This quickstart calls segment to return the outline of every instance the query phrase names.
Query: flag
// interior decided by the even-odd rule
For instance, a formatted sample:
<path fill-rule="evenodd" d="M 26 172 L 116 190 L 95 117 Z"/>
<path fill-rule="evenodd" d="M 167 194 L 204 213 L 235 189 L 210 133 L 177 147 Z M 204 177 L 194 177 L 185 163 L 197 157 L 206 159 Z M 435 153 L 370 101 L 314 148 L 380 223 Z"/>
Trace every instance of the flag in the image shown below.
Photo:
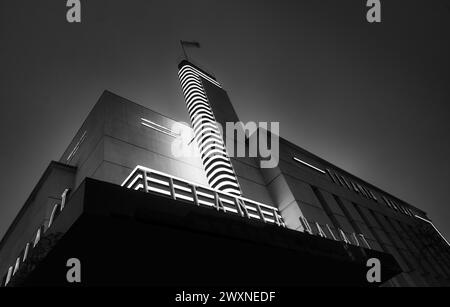
<path fill-rule="evenodd" d="M 180 41 L 182 46 L 193 47 L 200 48 L 200 43 L 195 41 L 184 41 L 182 40 Z"/>
<path fill-rule="evenodd" d="M 184 56 L 187 61 L 188 57 L 187 54 L 185 50 L 185 47 L 193 47 L 200 48 L 200 43 L 195 41 L 186 41 L 180 40 L 180 42 L 184 55 Z"/>

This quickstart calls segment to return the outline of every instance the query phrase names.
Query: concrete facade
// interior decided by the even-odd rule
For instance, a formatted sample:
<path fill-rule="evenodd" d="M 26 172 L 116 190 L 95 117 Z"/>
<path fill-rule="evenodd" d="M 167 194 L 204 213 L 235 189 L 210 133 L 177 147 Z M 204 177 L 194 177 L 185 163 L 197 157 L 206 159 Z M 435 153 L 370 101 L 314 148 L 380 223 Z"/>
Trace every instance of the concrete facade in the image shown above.
<path fill-rule="evenodd" d="M 89 177 L 113 183 L 120 184 L 137 165 L 148 165 L 157 170 L 181 177 L 199 184 L 207 185 L 206 177 L 203 173 L 201 161 L 198 157 L 184 157 L 178 158 L 173 155 L 171 147 L 175 138 L 167 134 L 144 125 L 143 119 L 171 130 L 176 121 L 116 95 L 110 92 L 105 91 L 62 156 L 60 162 L 74 166 L 78 169 L 75 183 L 77 187 L 85 177 Z M 86 135 L 81 145 L 74 155 L 70 156 L 85 132 Z"/>
<path fill-rule="evenodd" d="M 392 280 L 389 285 L 396 286 L 449 285 L 449 271 L 450 265 L 449 248 L 434 230 L 430 229 L 430 225 L 415 217 L 415 215 L 428 219 L 425 212 L 408 204 L 289 142 L 280 137 L 279 164 L 274 168 L 260 168 L 258 158 L 235 157 L 231 159 L 243 191 L 244 196 L 277 206 L 289 228 L 301 231 L 306 230 L 299 217 L 304 217 L 311 225 L 311 229 L 317 233 L 316 222 L 323 229 L 329 229 L 337 238 L 341 229 L 349 239 L 354 233 L 363 234 L 372 248 L 392 254 L 405 272 Z M 203 80 L 209 102 L 218 122 L 224 127 L 227 122 L 237 123 L 239 119 L 225 90 Z M 433 248 L 434 252 L 415 248 L 408 244 L 412 233 L 413 237 L 420 236 L 419 242 L 428 246 L 434 239 L 440 243 Z M 432 231 L 435 239 L 425 238 L 417 233 L 425 229 Z M 223 130 L 226 142 L 238 142 L 229 136 Z M 294 160 L 298 159 L 306 163 Z"/>
<path fill-rule="evenodd" d="M 450 275 L 450 250 L 430 224 L 417 217 L 428 219 L 425 212 L 416 208 L 287 141 L 280 137 L 279 165 L 274 168 L 260 169 L 259 158 L 231 157 L 231 161 L 244 197 L 278 208 L 288 229 L 305 233 L 310 226 L 312 234 L 322 240 L 344 241 L 341 232 L 353 245 L 358 241 L 352 239 L 361 233 L 374 251 L 391 254 L 404 271 L 384 284 L 388 286 L 448 286 Z M 55 203 L 61 202 L 61 195 L 65 189 L 76 190 L 87 177 L 97 180 L 120 185 L 136 166 L 140 165 L 175 176 L 199 185 L 208 186 L 208 182 L 199 156 L 187 157 L 175 157 L 171 147 L 177 136 L 173 128 L 176 121 L 105 90 L 58 162 L 52 162 L 22 210 L 0 243 L 0 276 L 7 276 L 9 270 L 24 252 L 24 246 L 35 238 L 36 230 L 48 223 Z M 218 122 L 222 124 L 239 121 L 225 90 L 203 81 L 208 100 Z M 325 232 L 327 238 L 321 238 L 318 226 Z M 226 142 L 232 137 L 223 135 Z"/>
<path fill-rule="evenodd" d="M 394 256 L 404 272 L 390 280 L 386 285 L 393 286 L 449 286 L 449 247 L 429 224 L 414 216 L 415 215 L 427 218 L 424 212 L 398 199 L 290 143 L 285 140 L 280 140 L 280 160 L 278 168 L 262 170 L 266 181 L 267 187 L 287 224 L 293 229 L 304 231 L 304 227 L 299 220 L 302 215 L 309 221 L 318 222 L 322 228 L 329 226 L 336 236 L 338 229 L 342 229 L 348 238 L 354 233 L 363 233 L 372 249 L 389 253 Z M 322 173 L 294 160 L 295 157 L 322 170 L 330 170 L 332 174 L 337 173 L 346 178 L 344 182 L 338 180 L 334 181 L 328 172 Z M 384 202 L 384 197 L 394 199 L 398 209 L 392 208 Z M 357 192 L 351 182 L 364 187 L 364 190 L 371 190 L 367 193 Z M 399 206 L 407 207 L 409 211 L 403 211 Z M 368 196 L 372 193 L 374 198 Z M 350 188 L 345 182 L 349 183 Z"/>

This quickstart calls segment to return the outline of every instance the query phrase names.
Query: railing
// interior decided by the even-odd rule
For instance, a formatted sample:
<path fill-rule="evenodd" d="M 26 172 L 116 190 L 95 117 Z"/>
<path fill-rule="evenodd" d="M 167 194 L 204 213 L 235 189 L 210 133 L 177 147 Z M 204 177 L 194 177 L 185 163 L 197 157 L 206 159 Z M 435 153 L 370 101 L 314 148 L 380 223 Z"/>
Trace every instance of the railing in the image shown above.
<path fill-rule="evenodd" d="M 281 227 L 286 227 L 284 222 L 277 208 L 245 198 L 216 190 L 189 182 L 183 179 L 172 176 L 168 174 L 141 166 L 137 166 L 125 180 L 122 184 L 125 188 L 161 195 L 193 204 L 197 206 L 213 208 L 219 211 L 240 216 L 245 218 L 259 220 L 265 223 L 269 223 L 277 225 Z"/>

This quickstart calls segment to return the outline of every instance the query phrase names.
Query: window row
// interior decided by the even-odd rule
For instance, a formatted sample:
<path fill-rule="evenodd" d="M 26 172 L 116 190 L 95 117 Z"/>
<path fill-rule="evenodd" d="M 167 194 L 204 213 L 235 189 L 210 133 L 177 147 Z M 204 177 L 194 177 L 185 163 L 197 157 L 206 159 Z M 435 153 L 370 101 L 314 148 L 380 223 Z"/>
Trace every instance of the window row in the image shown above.
<path fill-rule="evenodd" d="M 8 270 L 0 282 L 0 287 L 4 287 L 8 285 L 11 280 L 16 274 L 24 263 L 29 259 L 29 255 L 36 246 L 37 246 L 41 239 L 62 211 L 63 211 L 70 189 L 65 189 L 61 196 L 61 204 L 55 204 L 52 211 L 48 221 L 46 225 L 41 225 L 37 230 L 32 240 L 27 242 L 25 246 L 18 256 L 15 261 L 8 269 Z"/>
<path fill-rule="evenodd" d="M 373 192 L 369 189 L 364 186 L 349 179 L 329 169 L 325 169 L 333 182 L 346 188 L 357 193 L 366 198 L 371 199 L 377 202 L 377 198 Z"/>
<path fill-rule="evenodd" d="M 415 215 L 410 209 L 398 204 L 397 202 L 391 199 L 384 196 L 382 196 L 383 199 L 386 205 L 390 208 L 397 211 L 409 216 L 414 217 L 415 217 Z"/>
<path fill-rule="evenodd" d="M 371 199 L 378 202 L 378 200 L 374 193 L 370 189 L 343 176 L 329 169 L 325 169 L 327 173 L 333 182 L 348 189 L 357 193 L 366 198 Z M 397 202 L 387 197 L 382 196 L 385 204 L 391 209 L 412 217 L 416 217 L 413 211 L 406 207 L 398 204 Z"/>

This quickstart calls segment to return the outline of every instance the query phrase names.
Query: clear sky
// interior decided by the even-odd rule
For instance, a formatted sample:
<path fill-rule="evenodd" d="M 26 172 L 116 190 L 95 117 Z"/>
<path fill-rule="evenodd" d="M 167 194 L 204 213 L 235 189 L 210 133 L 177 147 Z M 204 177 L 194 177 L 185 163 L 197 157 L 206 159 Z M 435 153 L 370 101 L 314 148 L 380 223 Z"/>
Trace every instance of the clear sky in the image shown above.
<path fill-rule="evenodd" d="M 214 72 L 227 91 L 242 121 L 280 121 L 280 133 L 283 137 L 377 186 L 426 211 L 445 236 L 450 239 L 450 144 L 449 140 L 450 64 L 450 11 L 448 1 L 382 1 L 382 24 L 368 24 L 365 19 L 367 9 L 363 0 L 332 0 L 284 1 L 236 0 L 218 1 L 82 0 L 82 24 L 67 24 L 65 0 L 42 0 L 38 1 L 0 1 L 0 238 L 4 233 L 51 160 L 58 160 L 102 92 L 106 89 L 176 119 L 188 120 L 177 76 L 177 64 L 182 54 L 178 43 L 180 39 L 201 41 L 202 49 L 189 51 L 192 57 Z"/>

